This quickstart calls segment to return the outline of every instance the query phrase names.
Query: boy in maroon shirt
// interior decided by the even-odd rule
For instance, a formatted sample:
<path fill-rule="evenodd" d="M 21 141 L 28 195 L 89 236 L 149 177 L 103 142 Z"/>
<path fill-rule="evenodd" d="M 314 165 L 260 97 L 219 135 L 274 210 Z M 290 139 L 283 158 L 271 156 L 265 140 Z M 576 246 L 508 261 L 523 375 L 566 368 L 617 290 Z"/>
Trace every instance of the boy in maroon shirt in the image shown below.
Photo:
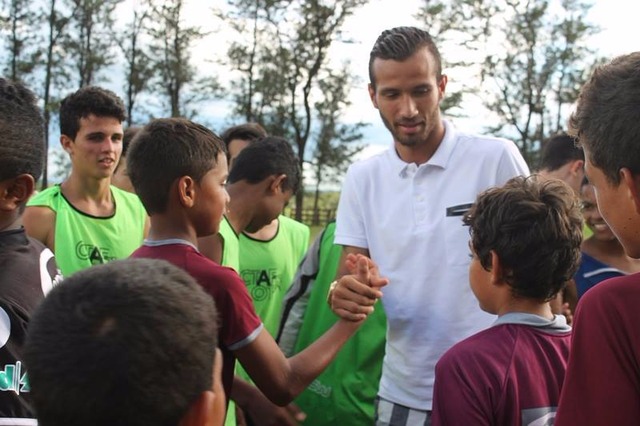
<path fill-rule="evenodd" d="M 208 259 L 198 251 L 196 238 L 216 234 L 229 200 L 225 187 L 228 172 L 225 148 L 219 137 L 204 127 L 185 119 L 172 118 L 154 120 L 143 128 L 131 143 L 127 159 L 127 168 L 134 187 L 150 217 L 151 227 L 147 241 L 131 256 L 165 259 L 189 272 L 214 299 L 220 317 L 219 344 L 223 353 L 223 382 L 227 396 L 230 391 L 235 359 L 238 359 L 262 392 L 273 402 L 279 405 L 286 405 L 312 382 L 331 361 L 341 347 L 356 330 L 373 308 L 371 304 L 381 293 L 376 289 L 387 282 L 377 275 L 377 269 L 366 259 L 362 258 L 352 261 L 353 270 L 358 274 L 343 277 L 343 285 L 349 286 L 357 281 L 371 285 L 360 305 L 354 304 L 347 307 L 359 321 L 341 320 L 306 350 L 287 360 L 269 333 L 265 330 L 255 312 L 244 282 L 233 269 L 223 267 Z"/>
<path fill-rule="evenodd" d="M 436 365 L 432 425 L 475 425 L 512 426 L 548 423 L 555 415 L 569 354 L 571 330 L 563 316 L 553 314 L 549 303 L 574 274 L 579 262 L 582 233 L 582 218 L 577 199 L 568 185 L 556 179 L 540 183 L 535 177 L 510 179 L 503 187 L 490 189 L 479 195 L 477 201 L 465 217 L 464 222 L 470 226 L 472 259 L 469 270 L 471 288 L 484 311 L 499 315 L 493 326 L 462 341 L 446 352 Z"/>

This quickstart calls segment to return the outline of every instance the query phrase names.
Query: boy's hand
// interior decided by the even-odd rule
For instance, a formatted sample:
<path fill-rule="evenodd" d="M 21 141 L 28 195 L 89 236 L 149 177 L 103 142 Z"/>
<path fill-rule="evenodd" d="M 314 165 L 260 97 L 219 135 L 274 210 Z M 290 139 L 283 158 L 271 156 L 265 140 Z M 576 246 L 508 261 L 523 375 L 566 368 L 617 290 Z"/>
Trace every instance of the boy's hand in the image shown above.
<path fill-rule="evenodd" d="M 373 305 L 382 295 L 380 288 L 387 284 L 388 280 L 379 276 L 378 268 L 372 260 L 365 256 L 360 254 L 349 254 L 347 258 L 347 266 L 352 274 L 344 276 L 336 282 L 329 296 L 329 303 L 334 313 L 345 320 L 354 321 L 363 321 L 373 310 Z"/>

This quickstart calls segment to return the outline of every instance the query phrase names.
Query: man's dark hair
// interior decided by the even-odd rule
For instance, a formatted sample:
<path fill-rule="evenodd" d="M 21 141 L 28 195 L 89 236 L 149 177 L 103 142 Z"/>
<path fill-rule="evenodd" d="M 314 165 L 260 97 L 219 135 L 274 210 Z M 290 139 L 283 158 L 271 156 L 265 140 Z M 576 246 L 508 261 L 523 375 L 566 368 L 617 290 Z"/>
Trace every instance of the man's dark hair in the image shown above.
<path fill-rule="evenodd" d="M 213 301 L 187 273 L 163 260 L 141 259 L 125 259 L 79 271 L 53 289 L 31 318 L 25 350 L 25 356 L 34 404 L 40 426 L 177 425 L 192 403 L 204 392 L 212 389 L 212 370 L 217 340 L 217 317 Z"/>
<path fill-rule="evenodd" d="M 488 272 L 491 268 L 491 250 L 496 253 L 502 265 L 504 273 L 502 277 L 511 287 L 514 296 L 542 301 L 551 300 L 573 276 L 579 265 L 583 221 L 578 200 L 570 186 L 559 180 L 537 181 L 535 175 L 527 178 L 521 177 L 512 178 L 502 187 L 492 188 L 480 194 L 475 203 L 464 218 L 464 223 L 470 227 L 471 245 L 482 266 Z"/>
<path fill-rule="evenodd" d="M 614 58 L 610 63 L 598 67 L 582 88 L 578 98 L 576 108 L 569 121 L 570 134 L 578 138 L 578 142 L 587 149 L 590 162 L 601 170 L 612 184 L 619 185 L 621 177 L 619 172 L 623 168 L 628 168 L 633 174 L 640 175 L 640 51 Z"/>
<path fill-rule="evenodd" d="M 226 154 L 225 146 L 219 137 L 206 127 L 183 118 L 165 118 L 154 120 L 147 124 L 136 136 L 132 142 L 127 155 L 127 170 L 132 183 L 148 214 L 161 213 L 166 211 L 171 185 L 180 177 L 189 176 L 198 182 L 217 164 L 217 158 L 220 153 Z"/>
<path fill-rule="evenodd" d="M 559 169 L 568 163 L 578 160 L 584 160 L 584 152 L 576 143 L 575 138 L 565 133 L 559 133 L 550 137 L 544 141 L 542 146 L 540 160 L 539 170 L 543 170 L 554 171 Z"/>
<path fill-rule="evenodd" d="M 2 136 L 2 143 L 0 143 L 0 181 L 17 177 L 22 174 L 29 174 L 37 181 L 42 173 L 44 161 L 44 123 L 41 111 L 37 104 L 36 97 L 30 90 L 20 83 L 0 78 L 0 132 Z"/>
<path fill-rule="evenodd" d="M 290 144 L 284 139 L 280 137 L 269 136 L 251 144 L 241 151 L 237 158 L 234 160 L 234 164 L 228 178 L 228 183 L 232 183 L 243 180 L 253 184 L 260 182 L 270 176 L 285 174 L 286 178 L 283 185 L 283 190 L 291 189 L 293 193 L 297 192 L 300 182 L 300 168 L 298 164 L 298 159 L 295 155 Z"/>
<path fill-rule="evenodd" d="M 384 60 L 404 61 L 410 57 L 420 49 L 426 46 L 434 58 L 436 65 L 436 77 L 439 82 L 442 75 L 441 55 L 433 39 L 429 33 L 416 27 L 410 27 L 402 26 L 383 31 L 377 39 L 370 53 L 369 66 L 369 76 L 371 85 L 375 88 L 376 84 L 375 76 L 373 70 L 373 63 L 376 58 Z"/>
<path fill-rule="evenodd" d="M 80 120 L 87 117 L 92 114 L 98 117 L 112 117 L 122 122 L 126 119 L 126 111 L 122 100 L 114 92 L 95 86 L 86 86 L 71 94 L 62 100 L 60 108 L 60 132 L 75 141 L 80 125 Z"/>
<path fill-rule="evenodd" d="M 267 136 L 266 130 L 258 123 L 251 122 L 230 127 L 222 133 L 220 137 L 224 142 L 227 150 L 231 141 L 237 139 L 252 142 Z"/>

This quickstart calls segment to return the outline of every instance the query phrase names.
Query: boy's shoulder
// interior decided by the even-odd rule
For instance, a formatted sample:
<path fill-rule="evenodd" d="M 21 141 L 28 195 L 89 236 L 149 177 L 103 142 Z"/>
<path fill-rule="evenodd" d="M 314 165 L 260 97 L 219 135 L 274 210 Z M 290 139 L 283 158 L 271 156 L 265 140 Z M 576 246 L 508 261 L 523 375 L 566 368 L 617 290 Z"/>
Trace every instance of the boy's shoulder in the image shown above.
<path fill-rule="evenodd" d="M 52 186 L 33 194 L 27 202 L 27 206 L 52 206 L 54 202 L 54 199 L 60 195 L 60 185 L 54 185 Z"/>
<path fill-rule="evenodd" d="M 161 259 L 166 260 L 186 271 L 198 281 L 200 285 L 206 288 L 215 287 L 224 287 L 231 288 L 238 285 L 244 286 L 244 284 L 234 269 L 220 265 L 209 259 L 203 255 L 194 247 L 188 244 L 180 243 L 164 243 L 154 245 L 147 242 L 132 254 L 132 257 L 141 257 Z"/>

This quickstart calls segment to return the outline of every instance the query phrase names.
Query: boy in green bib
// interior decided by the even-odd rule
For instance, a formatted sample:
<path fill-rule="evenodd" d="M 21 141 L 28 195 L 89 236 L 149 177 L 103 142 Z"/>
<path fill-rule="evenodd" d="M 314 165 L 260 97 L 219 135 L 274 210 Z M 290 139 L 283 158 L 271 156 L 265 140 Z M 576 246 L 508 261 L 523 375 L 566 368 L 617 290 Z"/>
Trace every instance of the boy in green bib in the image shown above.
<path fill-rule="evenodd" d="M 123 134 L 122 123 L 125 118 L 125 110 L 121 99 L 112 92 L 98 87 L 89 86 L 81 89 L 62 100 L 60 112 L 61 145 L 71 158 L 71 171 L 69 177 L 61 184 L 43 190 L 28 202 L 23 221 L 27 233 L 47 246 L 55 253 L 58 264 L 64 275 L 69 275 L 79 270 L 116 259 L 128 257 L 141 243 L 148 227 L 147 215 L 137 196 L 121 190 L 111 185 L 111 178 L 121 156 Z"/>

